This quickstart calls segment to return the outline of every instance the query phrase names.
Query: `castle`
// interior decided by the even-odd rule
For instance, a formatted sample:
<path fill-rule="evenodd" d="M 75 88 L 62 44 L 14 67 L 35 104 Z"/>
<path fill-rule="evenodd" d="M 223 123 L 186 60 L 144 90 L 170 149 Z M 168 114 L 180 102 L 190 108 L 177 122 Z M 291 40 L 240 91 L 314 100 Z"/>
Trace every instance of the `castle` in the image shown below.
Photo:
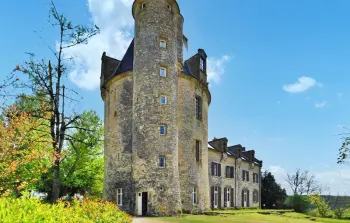
<path fill-rule="evenodd" d="M 176 215 L 182 210 L 188 212 L 196 211 L 203 212 L 207 210 L 238 207 L 260 207 L 260 176 L 262 161 L 255 159 L 255 151 L 247 151 L 242 145 L 228 146 L 227 138 L 215 139 L 208 143 L 208 108 L 212 100 L 207 81 L 207 55 L 203 49 L 199 49 L 197 54 L 183 62 L 183 46 L 187 44 L 187 39 L 183 33 L 183 20 L 177 0 L 135 0 L 131 10 L 135 21 L 135 36 L 121 61 L 102 54 L 101 75 L 101 94 L 104 101 L 105 121 L 105 167 L 104 198 L 117 203 L 124 210 L 135 215 Z"/>

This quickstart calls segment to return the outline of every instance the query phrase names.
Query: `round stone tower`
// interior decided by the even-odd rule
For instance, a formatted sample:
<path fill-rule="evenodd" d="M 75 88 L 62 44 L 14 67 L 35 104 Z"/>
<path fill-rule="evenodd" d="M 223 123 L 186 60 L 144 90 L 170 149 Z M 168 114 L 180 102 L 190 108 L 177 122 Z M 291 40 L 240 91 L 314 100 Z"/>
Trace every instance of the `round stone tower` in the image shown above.
<path fill-rule="evenodd" d="M 182 66 L 182 43 L 183 38 L 182 29 L 183 20 L 176 0 L 136 0 L 133 5 L 132 10 L 135 22 L 133 77 L 132 136 L 132 177 L 134 181 L 134 188 L 136 195 L 135 212 L 139 214 L 156 215 L 174 215 L 181 209 L 180 188 L 178 165 L 178 78 L 178 68 Z"/>

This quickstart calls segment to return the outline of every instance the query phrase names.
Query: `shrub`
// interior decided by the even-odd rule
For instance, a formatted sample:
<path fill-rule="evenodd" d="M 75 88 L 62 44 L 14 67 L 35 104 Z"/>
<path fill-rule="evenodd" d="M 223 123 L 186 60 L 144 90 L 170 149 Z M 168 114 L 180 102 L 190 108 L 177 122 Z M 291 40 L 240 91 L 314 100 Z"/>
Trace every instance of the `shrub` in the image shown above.
<path fill-rule="evenodd" d="M 85 200 L 82 202 L 75 200 L 71 203 L 61 201 L 54 205 L 46 204 L 37 199 L 31 199 L 25 198 L 21 199 L 5 198 L 0 198 L 0 218 L 2 223 L 54 223 L 58 222 L 63 223 L 110 223 L 132 223 L 132 218 L 125 213 L 119 210 L 117 206 L 109 202 L 105 202 L 101 200 Z"/>
<path fill-rule="evenodd" d="M 334 211 L 334 214 L 336 218 L 341 219 L 343 218 L 344 214 L 346 209 L 344 208 L 336 208 L 332 211 Z"/>
<path fill-rule="evenodd" d="M 311 203 L 312 204 L 316 205 L 317 210 L 319 215 L 322 217 L 326 217 L 327 213 L 329 208 L 327 203 L 324 200 L 319 194 L 314 194 L 316 195 L 312 195 L 308 196 L 308 198 Z"/>
<path fill-rule="evenodd" d="M 289 196 L 286 200 L 284 205 L 289 208 L 293 209 L 297 212 L 299 213 L 303 213 L 309 209 L 313 208 L 312 207 L 309 200 L 308 200 L 307 196 L 299 195 L 292 195 L 294 196 Z"/>

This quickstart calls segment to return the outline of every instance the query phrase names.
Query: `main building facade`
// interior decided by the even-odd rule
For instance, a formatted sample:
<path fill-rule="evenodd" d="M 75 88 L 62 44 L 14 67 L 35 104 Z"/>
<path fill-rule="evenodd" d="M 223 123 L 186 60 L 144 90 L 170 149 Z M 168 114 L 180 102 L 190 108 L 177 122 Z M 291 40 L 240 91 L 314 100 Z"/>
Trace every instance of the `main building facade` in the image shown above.
<path fill-rule="evenodd" d="M 105 170 L 104 199 L 116 202 L 123 210 L 136 215 L 175 215 L 182 210 L 190 212 L 194 210 L 201 212 L 211 209 L 237 207 L 260 207 L 260 169 L 263 163 L 256 159 L 253 151 L 247 151 L 241 145 L 229 146 L 226 138 L 214 139 L 208 143 L 208 109 L 211 99 L 207 81 L 207 55 L 203 49 L 199 49 L 197 54 L 183 62 L 183 47 L 187 40 L 183 33 L 183 18 L 176 0 L 135 0 L 131 10 L 135 21 L 135 36 L 121 61 L 102 54 L 101 94 L 104 101 L 105 119 Z"/>

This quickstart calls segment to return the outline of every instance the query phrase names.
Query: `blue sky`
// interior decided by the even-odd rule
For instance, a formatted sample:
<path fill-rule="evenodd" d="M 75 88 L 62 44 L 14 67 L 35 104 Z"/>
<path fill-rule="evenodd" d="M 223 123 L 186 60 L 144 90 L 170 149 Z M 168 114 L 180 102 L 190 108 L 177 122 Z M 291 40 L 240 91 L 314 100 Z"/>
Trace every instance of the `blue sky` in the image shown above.
<path fill-rule="evenodd" d="M 320 182 L 330 187 L 333 194 L 350 194 L 350 166 L 336 165 L 337 151 L 341 142 L 339 134 L 343 132 L 342 126 L 349 126 L 350 103 L 348 103 L 350 95 L 350 58 L 349 1 L 303 0 L 286 1 L 236 0 L 222 0 L 218 1 L 204 0 L 178 0 L 185 20 L 184 31 L 189 40 L 189 49 L 185 54 L 186 58 L 196 53 L 198 48 L 204 48 L 209 56 L 210 78 L 210 87 L 212 98 L 209 114 L 209 139 L 216 137 L 227 137 L 230 144 L 241 144 L 250 149 L 254 149 L 258 158 L 264 160 L 264 168 L 273 172 L 280 183 L 285 186 L 284 178 L 285 174 L 299 168 L 310 170 Z M 132 0 L 59 0 L 56 7 L 76 23 L 96 23 L 101 29 L 101 34 L 93 38 L 89 44 L 66 53 L 79 58 L 69 75 L 68 85 L 78 89 L 84 99 L 76 106 L 76 110 L 94 109 L 103 115 L 103 105 L 98 87 L 99 81 L 100 57 L 104 50 L 109 55 L 120 59 L 133 36 L 133 21 L 130 11 Z M 47 43 L 53 47 L 58 34 L 47 22 L 49 5 L 47 0 L 30 1 L 20 0 L 16 1 L 2 0 L 0 4 L 0 36 L 1 60 L 0 75 L 1 79 L 11 71 L 15 65 L 26 59 L 24 52 L 34 52 L 40 57 L 47 59 L 51 58 L 50 52 L 33 31 L 39 31 Z"/>

